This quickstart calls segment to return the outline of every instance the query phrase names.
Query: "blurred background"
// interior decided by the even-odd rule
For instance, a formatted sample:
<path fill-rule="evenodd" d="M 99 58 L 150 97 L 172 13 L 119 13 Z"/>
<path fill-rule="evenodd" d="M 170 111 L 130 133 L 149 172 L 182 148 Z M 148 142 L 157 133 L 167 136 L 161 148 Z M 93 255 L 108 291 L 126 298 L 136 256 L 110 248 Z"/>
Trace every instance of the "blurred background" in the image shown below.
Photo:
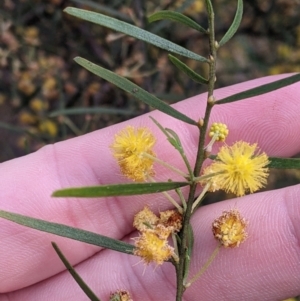
<path fill-rule="evenodd" d="M 205 27 L 207 23 L 203 0 L 154 0 L 150 1 L 136 0 L 71 1 L 67 0 L 2 0 L 0 6 L 0 160 L 2 162 L 35 151 L 44 145 L 76 136 L 122 121 L 152 110 L 124 92 L 84 70 L 73 61 L 74 56 L 81 56 L 130 79 L 170 104 L 205 91 L 205 87 L 195 83 L 177 71 L 167 58 L 167 52 L 108 29 L 71 17 L 62 11 L 68 5 L 101 12 L 144 28 L 204 56 L 208 55 L 206 38 L 194 30 L 169 21 L 160 21 L 149 25 L 146 20 L 147 16 L 158 10 L 167 9 L 183 12 Z M 268 75 L 299 71 L 300 53 L 300 6 L 298 0 L 271 0 L 261 1 L 246 0 L 242 24 L 237 34 L 219 53 L 217 88 Z M 236 10 L 236 0 L 214 0 L 216 19 L 216 35 L 219 40 L 231 24 Z M 180 57 L 182 60 L 196 71 L 205 75 L 207 71 L 207 65 Z"/>
<path fill-rule="evenodd" d="M 169 21 L 163 21 L 147 24 L 146 17 L 158 10 L 169 9 L 184 13 L 206 28 L 207 23 L 203 0 L 105 0 L 101 1 L 67 0 L 1 0 L 0 7 L 0 163 L 35 151 L 44 145 L 77 136 L 123 121 L 150 111 L 148 106 L 139 102 L 131 96 L 85 70 L 72 61 L 74 57 L 80 56 L 128 78 L 170 104 L 206 91 L 206 87 L 196 84 L 178 71 L 168 60 L 167 52 L 111 30 L 77 19 L 62 12 L 66 6 L 73 6 L 99 12 L 139 26 L 204 56 L 208 54 L 207 39 L 194 30 Z M 217 88 L 268 75 L 300 71 L 300 0 L 244 0 L 244 17 L 239 31 L 230 42 L 220 49 L 218 57 L 218 75 Z M 236 8 L 236 0 L 215 0 L 216 37 L 219 41 L 232 22 Z M 273 171 L 267 189 L 283 187 L 298 183 L 300 179 L 299 172 L 291 170 L 287 172 Z M 202 75 L 207 75 L 207 65 L 180 57 L 187 64 Z M 205 203 L 228 197 L 224 195 L 215 195 Z"/>

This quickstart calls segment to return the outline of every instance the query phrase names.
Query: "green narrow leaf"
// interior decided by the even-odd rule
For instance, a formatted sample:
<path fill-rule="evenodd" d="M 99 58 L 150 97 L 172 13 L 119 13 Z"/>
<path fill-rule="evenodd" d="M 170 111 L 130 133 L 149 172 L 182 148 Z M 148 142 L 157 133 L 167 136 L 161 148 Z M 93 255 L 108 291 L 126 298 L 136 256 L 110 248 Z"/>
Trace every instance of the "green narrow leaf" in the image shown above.
<path fill-rule="evenodd" d="M 202 33 L 207 33 L 207 30 L 206 30 L 190 18 L 186 16 L 181 13 L 172 11 L 164 10 L 156 12 L 148 17 L 148 22 L 151 23 L 155 21 L 162 20 L 169 20 L 181 23 L 182 24 L 194 29 Z"/>
<path fill-rule="evenodd" d="M 178 7 L 174 8 L 176 12 L 180 12 L 181 13 L 183 12 L 193 4 L 195 0 L 187 0 L 180 2 Z M 158 32 L 163 28 L 167 26 L 169 22 L 165 21 L 161 21 L 163 22 L 157 23 L 152 29 L 151 27 L 151 32 L 155 32 L 154 33 Z"/>
<path fill-rule="evenodd" d="M 48 116 L 51 117 L 56 117 L 62 115 L 71 115 L 90 114 L 114 114 L 125 115 L 134 116 L 137 114 L 132 111 L 111 108 L 95 107 L 76 107 L 78 108 L 74 108 L 62 109 L 51 112 Z"/>
<path fill-rule="evenodd" d="M 14 132 L 27 134 L 29 136 L 39 140 L 42 141 L 42 138 L 38 134 L 33 132 L 28 129 L 27 129 L 24 127 L 12 125 L 8 123 L 2 122 L 0 122 L 0 130 L 1 128 L 3 129 Z"/>
<path fill-rule="evenodd" d="M 0 122 L 0 128 L 6 129 L 12 131 L 22 133 L 26 132 L 26 129 L 23 127 L 19 127 L 14 125 L 8 124 L 10 123 Z"/>
<path fill-rule="evenodd" d="M 236 13 L 234 18 L 233 22 L 228 30 L 219 43 L 219 47 L 223 45 L 231 39 L 236 32 L 241 22 L 243 13 L 243 0 L 238 0 Z"/>
<path fill-rule="evenodd" d="M 58 197 L 86 197 L 84 198 L 93 197 L 99 197 L 120 196 L 124 196 L 135 195 L 156 193 L 175 189 L 181 187 L 189 185 L 189 183 L 185 182 L 160 182 L 156 183 L 138 183 L 122 184 L 118 184 L 98 186 L 81 187 L 73 188 L 69 188 L 55 191 L 51 196 Z"/>
<path fill-rule="evenodd" d="M 193 251 L 194 243 L 194 232 L 192 227 L 190 223 L 188 226 L 188 249 L 189 253 L 188 253 L 191 258 L 191 256 Z"/>
<path fill-rule="evenodd" d="M 203 77 L 197 73 L 187 66 L 187 65 L 177 58 L 170 54 L 168 56 L 170 60 L 177 68 L 183 72 L 194 81 L 201 84 L 208 84 L 208 80 Z"/>
<path fill-rule="evenodd" d="M 269 157 L 270 164 L 269 162 L 268 166 L 269 168 L 280 169 L 300 169 L 300 158 L 285 158 L 273 157 Z M 211 155 L 208 157 L 212 160 L 215 160 L 217 156 L 215 155 Z"/>
<path fill-rule="evenodd" d="M 244 91 L 230 96 L 217 101 L 216 101 L 215 105 L 221 104 L 228 103 L 248 98 L 264 94 L 284 87 L 295 83 L 299 81 L 300 81 L 300 73 L 299 73 L 292 76 L 263 85 Z"/>
<path fill-rule="evenodd" d="M 207 13 L 210 19 L 211 17 L 212 15 L 214 19 L 214 12 L 211 0 L 205 0 L 206 4 Z"/>
<path fill-rule="evenodd" d="M 73 267 L 68 261 L 61 251 L 58 247 L 56 243 L 52 242 L 51 244 L 59 257 L 67 269 L 70 273 L 73 278 L 79 286 L 91 301 L 101 301 L 96 295 L 90 288 L 83 280 Z"/>
<path fill-rule="evenodd" d="M 269 158 L 270 162 L 271 163 L 267 166 L 271 168 L 282 169 L 300 169 L 300 158 L 286 158 L 271 157 Z"/>
<path fill-rule="evenodd" d="M 179 138 L 179 137 L 176 132 L 175 133 L 172 129 L 166 128 L 165 127 L 166 132 L 171 135 L 176 143 L 176 148 L 178 148 L 180 150 L 184 149 L 182 147 L 182 146 L 181 142 Z"/>
<path fill-rule="evenodd" d="M 77 56 L 74 60 L 80 65 L 96 75 L 112 83 L 118 87 L 129 93 L 140 100 L 156 109 L 184 122 L 194 125 L 198 125 L 196 122 L 180 112 L 176 110 L 153 95 L 149 93 L 127 79 L 114 73 L 91 62 L 85 59 Z"/>
<path fill-rule="evenodd" d="M 178 143 L 179 137 L 176 135 L 178 139 L 177 141 L 176 138 L 172 137 L 170 133 L 167 131 L 171 131 L 166 128 L 165 128 L 156 120 L 152 117 L 150 115 L 150 117 L 152 120 L 159 128 L 165 135 L 170 143 L 174 148 L 180 152 L 181 151 L 178 147 L 179 145 L 181 146 L 180 140 L 178 145 Z"/>
<path fill-rule="evenodd" d="M 186 263 L 184 267 L 184 273 L 183 282 L 185 283 L 189 274 L 190 265 L 191 259 L 194 243 L 194 234 L 192 226 L 189 223 L 187 230 L 188 230 L 187 241 L 186 253 L 185 255 L 186 259 Z"/>
<path fill-rule="evenodd" d="M 46 221 L 18 214 L 0 210 L 0 217 L 14 222 L 21 225 L 38 230 L 49 233 L 69 238 L 86 243 L 113 250 L 132 255 L 134 250 L 134 246 L 121 241 L 117 240 L 95 233 L 88 231 L 75 228 L 65 225 Z"/>
<path fill-rule="evenodd" d="M 208 63 L 208 60 L 204 57 L 201 56 L 178 45 L 160 37 L 147 31 L 122 21 L 116 19 L 111 17 L 106 16 L 102 14 L 89 11 L 72 7 L 68 7 L 63 11 L 69 14 L 82 19 L 123 33 L 158 47 L 174 53 L 199 61 Z"/>
<path fill-rule="evenodd" d="M 150 117 L 150 118 L 160 130 L 164 133 L 167 138 L 170 138 L 169 134 L 167 132 L 163 126 L 155 119 L 151 116 Z"/>
<path fill-rule="evenodd" d="M 188 159 L 187 158 L 182 147 L 181 141 L 180 140 L 178 136 L 173 130 L 165 128 L 156 120 L 152 117 L 150 115 L 150 117 L 152 120 L 159 128 L 165 135 L 170 143 L 180 154 L 184 161 L 191 176 L 193 175 L 193 172 Z"/>

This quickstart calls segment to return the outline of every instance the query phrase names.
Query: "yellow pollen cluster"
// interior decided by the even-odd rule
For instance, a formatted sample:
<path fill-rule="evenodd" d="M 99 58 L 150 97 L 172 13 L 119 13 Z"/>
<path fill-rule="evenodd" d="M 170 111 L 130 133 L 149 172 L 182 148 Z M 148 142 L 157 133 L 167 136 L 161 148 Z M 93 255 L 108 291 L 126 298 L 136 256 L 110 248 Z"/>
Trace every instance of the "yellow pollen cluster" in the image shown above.
<path fill-rule="evenodd" d="M 180 231 L 182 224 L 182 218 L 181 214 L 174 210 L 170 210 L 160 213 L 160 219 L 146 206 L 144 209 L 135 215 L 133 225 L 141 232 L 140 236 L 134 239 L 136 248 L 134 254 L 142 258 L 146 264 L 153 262 L 160 265 L 172 257 L 176 257 L 174 250 L 175 249 L 168 244 L 168 239 L 171 234 Z"/>
<path fill-rule="evenodd" d="M 225 141 L 225 140 L 228 135 L 229 131 L 226 125 L 227 124 L 219 123 L 213 123 L 209 131 L 209 137 L 215 137 L 215 141 Z"/>
<path fill-rule="evenodd" d="M 238 141 L 232 146 L 222 146 L 215 161 L 204 170 L 203 176 L 207 176 L 211 174 L 215 174 L 202 181 L 202 183 L 210 183 L 209 191 L 215 191 L 220 189 L 241 196 L 248 192 L 252 193 L 266 185 L 269 172 L 269 168 L 265 167 L 269 164 L 268 156 L 264 153 L 258 153 L 256 144 L 250 144 L 242 141 Z"/>
<path fill-rule="evenodd" d="M 146 128 L 135 128 L 131 126 L 128 126 L 115 135 L 115 139 L 113 143 L 110 147 L 120 167 L 122 174 L 134 181 L 142 182 L 146 181 L 148 176 L 154 176 L 153 163 L 153 158 L 156 156 L 152 149 L 156 141 L 156 140 L 152 133 Z"/>
<path fill-rule="evenodd" d="M 141 232 L 145 230 L 152 229 L 156 226 L 159 220 L 159 218 L 146 206 L 143 210 L 139 212 L 134 216 L 134 220 L 133 225 L 135 228 Z"/>
<path fill-rule="evenodd" d="M 237 247 L 246 240 L 247 236 L 246 229 L 247 224 L 246 219 L 242 218 L 238 210 L 234 209 L 229 211 L 224 211 L 221 216 L 214 221 L 212 225 L 212 229 L 214 236 L 224 247 L 228 247 L 232 248 Z"/>
<path fill-rule="evenodd" d="M 153 262 L 160 265 L 171 257 L 174 251 L 172 247 L 168 245 L 168 241 L 166 239 L 162 239 L 152 230 L 143 231 L 141 236 L 137 238 L 135 243 L 136 249 L 134 254 L 141 257 L 146 264 Z"/>

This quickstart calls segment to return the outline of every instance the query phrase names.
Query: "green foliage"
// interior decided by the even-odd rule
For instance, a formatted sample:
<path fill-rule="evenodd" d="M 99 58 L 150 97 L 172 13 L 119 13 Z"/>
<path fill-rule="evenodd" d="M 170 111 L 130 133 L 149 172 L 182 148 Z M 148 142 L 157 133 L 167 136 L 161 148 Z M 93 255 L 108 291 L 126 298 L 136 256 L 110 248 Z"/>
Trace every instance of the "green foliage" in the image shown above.
<path fill-rule="evenodd" d="M 117 251 L 128 254 L 133 254 L 134 246 L 121 241 L 110 238 L 102 235 L 61 224 L 49 222 L 39 219 L 29 217 L 18 214 L 0 210 L 0 217 L 14 222 L 21 225 L 38 230 L 45 232 L 54 234 L 90 244 L 105 248 L 111 249 Z"/>
<path fill-rule="evenodd" d="M 142 29 L 127 23 L 101 14 L 88 11 L 71 7 L 67 7 L 64 11 L 69 14 L 90 22 L 104 26 L 123 33 L 136 38 L 143 41 L 154 45 L 158 47 L 177 54 L 196 60 L 202 62 L 208 62 L 207 59 L 184 48 L 169 41 L 151 33 Z"/>
<path fill-rule="evenodd" d="M 186 283 L 187 278 L 189 274 L 190 265 L 191 261 L 194 244 L 194 233 L 193 229 L 191 225 L 188 226 L 187 242 L 186 253 L 185 255 L 186 259 L 186 263 L 184 269 L 184 271 L 183 282 Z"/>
<path fill-rule="evenodd" d="M 228 103 L 245 99 L 257 96 L 274 91 L 287 86 L 295 83 L 299 81 L 300 79 L 300 74 L 296 74 L 286 78 L 272 82 L 268 84 L 263 85 L 238 93 L 222 99 L 218 100 L 217 100 L 215 104 L 219 104 L 217 105 Z"/>
<path fill-rule="evenodd" d="M 300 169 L 300 158 L 285 158 L 271 157 L 269 158 L 270 162 L 269 166 L 270 168 L 281 169 Z"/>
<path fill-rule="evenodd" d="M 226 33 L 220 41 L 218 46 L 222 46 L 230 40 L 236 32 L 240 25 L 242 19 L 243 11 L 243 0 L 238 0 L 237 9 L 234 19 L 232 24 Z"/>
<path fill-rule="evenodd" d="M 183 149 L 179 136 L 172 130 L 167 128 L 165 128 L 156 120 L 152 117 L 150 117 L 152 120 L 166 136 L 170 144 L 179 152 L 185 163 L 189 172 L 190 176 L 192 177 L 193 174 L 192 169 L 188 160 Z"/>
<path fill-rule="evenodd" d="M 180 13 L 171 11 L 159 11 L 155 13 L 148 17 L 148 21 L 151 23 L 158 20 L 169 20 L 181 23 L 182 24 L 194 29 L 202 33 L 206 33 L 207 35 L 207 30 L 206 30 L 197 23 L 188 17 Z"/>
<path fill-rule="evenodd" d="M 56 252 L 59 257 L 69 272 L 80 287 L 87 296 L 92 301 L 101 301 L 94 293 L 78 274 L 73 267 L 68 261 L 56 244 L 57 243 L 52 242 L 52 245 Z"/>
<path fill-rule="evenodd" d="M 208 84 L 208 80 L 203 77 L 194 71 L 185 64 L 182 61 L 175 57 L 170 54 L 168 56 L 170 60 L 177 68 L 183 72 L 194 81 L 201 84 Z"/>
<path fill-rule="evenodd" d="M 83 107 L 79 107 L 75 108 L 62 109 L 54 111 L 53 111 L 47 116 L 51 117 L 55 117 L 63 115 L 67 116 L 68 115 L 73 115 L 92 114 L 117 114 L 131 116 L 135 116 L 136 114 L 135 112 L 128 110 L 112 108 L 96 107 L 91 108 Z M 1 123 L 0 126 L 1 128 Z"/>
<path fill-rule="evenodd" d="M 211 0 L 205 0 L 206 6 L 209 22 L 211 23 L 210 26 L 212 25 L 214 26 L 214 13 L 213 6 Z M 213 34 L 215 33 L 210 33 Z M 213 22 L 211 22 L 212 20 Z M 211 28 L 210 29 L 211 31 Z"/>
<path fill-rule="evenodd" d="M 99 197 L 120 196 L 137 195 L 162 192 L 175 189 L 179 187 L 187 186 L 189 184 L 186 182 L 157 182 L 155 183 L 140 183 L 120 184 L 108 185 L 96 186 L 73 188 L 69 188 L 55 191 L 53 194 L 54 197 Z"/>

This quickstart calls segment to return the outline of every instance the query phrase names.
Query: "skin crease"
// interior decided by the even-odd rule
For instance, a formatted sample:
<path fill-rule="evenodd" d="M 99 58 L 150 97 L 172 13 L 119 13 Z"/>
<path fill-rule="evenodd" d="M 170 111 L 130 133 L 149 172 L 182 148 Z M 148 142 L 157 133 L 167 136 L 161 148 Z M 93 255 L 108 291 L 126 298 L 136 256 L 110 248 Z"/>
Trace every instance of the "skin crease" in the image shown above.
<path fill-rule="evenodd" d="M 114 134 L 127 125 L 148 126 L 157 138 L 155 150 L 159 158 L 164 159 L 179 168 L 184 168 L 182 161 L 147 115 L 79 137 L 45 147 L 35 153 L 0 164 L 1 185 L 0 196 L 0 209 L 81 228 L 132 243 L 131 237 L 138 237 L 132 226 L 133 216 L 147 204 L 156 213 L 172 207 L 161 194 L 102 199 L 66 199 L 49 197 L 54 190 L 67 187 L 128 182 L 122 176 L 108 146 L 112 143 Z M 196 212 L 192 220 L 195 236 L 195 245 L 191 269 L 192 277 L 206 261 L 217 245 L 211 233 L 211 222 L 226 209 L 237 208 L 249 222 L 248 230 L 249 236 L 246 242 L 236 249 L 222 249 L 208 270 L 185 292 L 184 300 L 245 300 L 280 300 L 300 293 L 300 249 L 299 245 L 300 185 L 233 199 L 203 207 Z M 134 300 L 175 300 L 175 270 L 169 262 L 159 267 L 151 265 L 146 268 L 139 258 L 109 250 L 103 250 L 94 246 L 34 230 L 0 219 L 0 301 L 65 300 L 88 300 L 65 268 L 51 246 L 51 241 L 55 241 L 80 275 L 102 300 L 107 300 L 110 293 L 119 289 L 128 289 Z M 222 122 L 227 124 L 230 132 L 226 142 L 228 146 L 239 140 L 255 143 L 270 156 L 292 156 L 300 151 L 299 131 L 300 127 L 300 82 L 277 91 L 242 101 L 214 107 L 210 122 Z M 179 135 L 188 157 L 193 163 L 197 144 L 197 129 L 154 110 L 150 115 L 157 119 L 164 127 L 172 128 Z M 202 94 L 178 103 L 174 107 L 196 120 L 204 114 L 206 95 Z M 281 75 L 254 80 L 215 91 L 215 98 L 219 99 L 287 76 Z M 157 181 L 180 178 L 164 168 L 156 165 Z"/>

